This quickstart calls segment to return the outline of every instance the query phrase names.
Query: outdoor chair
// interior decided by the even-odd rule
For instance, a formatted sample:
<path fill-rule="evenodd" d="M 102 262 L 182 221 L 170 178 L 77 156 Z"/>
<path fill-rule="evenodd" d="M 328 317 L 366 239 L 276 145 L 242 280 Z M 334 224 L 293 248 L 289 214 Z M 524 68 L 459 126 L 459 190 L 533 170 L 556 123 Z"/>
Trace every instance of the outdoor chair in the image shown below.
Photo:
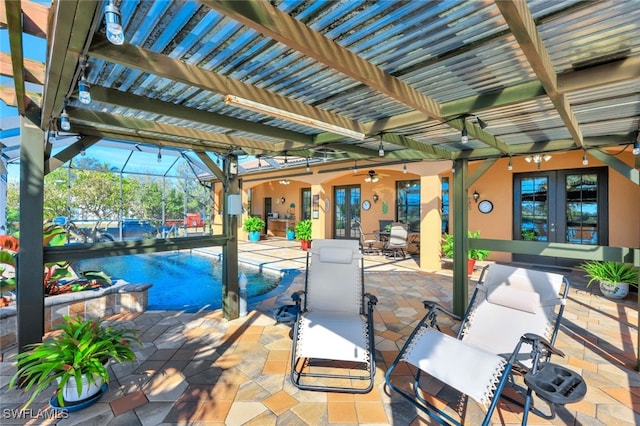
<path fill-rule="evenodd" d="M 554 418 L 556 406 L 580 400 L 587 391 L 583 379 L 570 370 L 549 362 L 551 354 L 563 355 L 553 347 L 568 294 L 569 283 L 563 275 L 503 265 L 493 264 L 484 268 L 464 317 L 460 318 L 434 302 L 425 301 L 424 306 L 428 311 L 407 340 L 399 354 L 386 373 L 386 382 L 389 387 L 441 424 L 462 424 L 465 417 L 464 407 L 469 397 L 477 402 L 485 411 L 483 424 L 489 424 L 494 410 L 501 396 L 524 407 L 523 424 L 526 424 L 528 411 L 531 407 L 532 392 L 550 404 L 551 414 L 545 414 L 536 408 L 535 413 L 546 419 Z M 439 311 L 462 321 L 456 338 L 442 332 L 436 321 Z M 433 398 L 423 396 L 427 389 L 443 390 L 428 384 L 434 379 L 446 385 L 444 389 L 456 389 L 460 394 L 444 391 L 439 396 L 453 407 L 436 408 Z M 412 377 L 411 384 L 406 384 L 400 375 L 394 375 L 394 370 L 401 364 L 406 365 Z M 514 386 L 513 398 L 502 393 L 507 383 Z M 524 384 L 516 385 L 513 373 L 524 374 Z M 480 421 L 471 415 L 475 424 Z"/>
<path fill-rule="evenodd" d="M 383 242 L 377 238 L 375 233 L 365 233 L 362 228 L 358 222 L 358 228 L 360 236 L 360 242 L 363 255 L 364 254 L 379 254 L 383 246 Z"/>
<path fill-rule="evenodd" d="M 373 307 L 377 302 L 376 296 L 364 292 L 364 264 L 357 240 L 321 240 L 313 240 L 313 247 L 307 254 L 307 264 L 304 290 L 293 294 L 293 298 L 299 310 L 294 325 L 290 376 L 293 384 L 300 389 L 311 390 L 368 393 L 373 387 L 375 370 Z"/>
<path fill-rule="evenodd" d="M 392 223 L 388 241 L 385 243 L 384 250 L 388 258 L 392 256 L 395 261 L 400 256 L 403 260 L 406 256 L 405 250 L 408 250 L 408 234 L 407 225 L 402 223 Z"/>

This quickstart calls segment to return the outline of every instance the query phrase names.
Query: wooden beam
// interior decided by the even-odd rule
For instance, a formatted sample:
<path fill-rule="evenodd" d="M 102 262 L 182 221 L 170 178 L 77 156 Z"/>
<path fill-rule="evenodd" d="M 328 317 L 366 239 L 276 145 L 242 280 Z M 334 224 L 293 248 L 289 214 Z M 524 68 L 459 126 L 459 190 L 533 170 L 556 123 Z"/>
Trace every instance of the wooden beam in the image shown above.
<path fill-rule="evenodd" d="M 446 159 L 451 159 L 452 152 L 436 146 L 427 143 L 423 143 L 400 134 L 392 133 L 384 133 L 380 135 L 381 140 L 401 146 L 427 154 L 431 156 L 431 158 Z M 384 156 L 387 156 L 386 152 Z"/>
<path fill-rule="evenodd" d="M 14 88 L 6 87 L 0 87 L 0 98 L 7 106 L 18 107 L 17 96 Z M 42 99 L 38 93 L 27 92 L 25 96 L 29 98 L 30 102 L 36 105 L 39 105 Z"/>
<path fill-rule="evenodd" d="M 496 1 L 496 5 L 502 14 L 528 60 L 568 130 L 578 147 L 584 147 L 583 137 L 576 118 L 566 96 L 558 90 L 557 76 L 543 42 L 536 28 L 536 24 L 529 10 L 525 0 L 516 0 L 512 1 Z"/>
<path fill-rule="evenodd" d="M 93 136 L 82 136 L 79 140 L 68 146 L 54 156 L 45 161 L 45 166 L 44 173 L 46 175 L 53 171 L 74 157 L 84 149 L 86 149 L 98 142 L 101 138 Z"/>
<path fill-rule="evenodd" d="M 203 4 L 265 35 L 286 45 L 295 50 L 324 64 L 401 103 L 422 112 L 430 117 L 438 119 L 442 117 L 440 105 L 434 100 L 347 49 L 320 33 L 307 26 L 268 2 L 251 0 L 242 2 L 232 1 L 199 0 Z"/>
<path fill-rule="evenodd" d="M 218 167 L 204 151 L 195 151 L 195 153 L 209 170 L 214 175 L 222 182 L 226 182 L 226 178 L 223 171 Z"/>
<path fill-rule="evenodd" d="M 32 60 L 27 58 L 23 58 L 24 72 L 24 76 L 25 82 L 43 85 L 44 84 L 45 76 L 45 64 L 38 61 Z M 0 52 L 0 75 L 8 77 L 13 77 L 12 64 L 11 56 L 3 52 Z"/>
<path fill-rule="evenodd" d="M 637 168 L 632 167 L 620 160 L 616 157 L 600 149 L 588 149 L 587 152 L 591 155 L 605 164 L 629 180 L 636 185 L 640 185 L 640 172 Z"/>
<path fill-rule="evenodd" d="M 113 129 L 121 129 L 125 132 L 132 130 L 139 135 L 148 133 L 152 139 L 154 133 L 162 135 L 162 134 L 178 138 L 186 138 L 194 140 L 208 141 L 230 147 L 237 147 L 264 150 L 267 151 L 280 151 L 280 143 L 275 144 L 258 140 L 201 130 L 194 128 L 172 125 L 155 121 L 141 119 L 77 108 L 67 108 L 72 124 L 77 123 L 83 124 L 86 126 L 93 126 L 100 125 Z"/>
<path fill-rule="evenodd" d="M 307 145 L 313 144 L 313 136 L 252 122 L 194 108 L 185 107 L 151 98 L 100 86 L 94 85 L 91 89 L 92 101 L 123 107 L 181 119 L 209 125 L 267 136 L 278 139 L 299 142 L 298 144 L 292 144 L 292 147 L 298 147 L 302 144 Z"/>
<path fill-rule="evenodd" d="M 120 46 L 115 46 L 108 42 L 104 36 L 96 35 L 90 48 L 88 54 L 92 57 L 141 71 L 205 90 L 215 92 L 223 95 L 230 94 L 282 110 L 293 112 L 300 115 L 356 131 L 362 132 L 359 123 L 346 117 L 326 111 L 269 91 L 232 79 L 184 62 L 126 43 Z"/>
<path fill-rule="evenodd" d="M 47 23 L 49 8 L 41 4 L 35 3 L 36 2 L 21 0 L 21 8 L 23 15 L 23 32 L 30 35 L 45 39 L 47 36 Z M 8 25 L 5 2 L 0 2 L 0 27 L 7 27 Z"/>
<path fill-rule="evenodd" d="M 52 2 L 52 16 L 48 32 L 48 39 L 47 78 L 43 91 L 42 116 L 41 128 L 48 129 L 50 121 L 58 118 L 63 108 L 66 99 L 75 89 L 75 77 L 78 70 L 78 62 L 88 38 L 93 35 L 92 26 L 94 17 L 101 2 L 96 0 L 65 0 Z"/>

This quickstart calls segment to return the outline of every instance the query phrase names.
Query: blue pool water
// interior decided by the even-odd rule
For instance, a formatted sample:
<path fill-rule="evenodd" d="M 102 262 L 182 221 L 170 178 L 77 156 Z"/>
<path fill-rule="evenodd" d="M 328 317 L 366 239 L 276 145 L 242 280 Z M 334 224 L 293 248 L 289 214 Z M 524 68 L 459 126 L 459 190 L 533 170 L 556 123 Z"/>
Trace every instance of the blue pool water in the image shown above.
<path fill-rule="evenodd" d="M 204 309 L 218 309 L 222 307 L 222 292 L 221 285 L 222 263 L 213 258 L 188 252 L 172 252 L 166 253 L 132 255 L 108 258 L 89 259 L 76 262 L 73 266 L 76 271 L 101 270 L 105 272 L 113 279 L 122 279 L 131 283 L 149 283 L 153 284 L 148 293 L 149 310 L 184 310 L 192 312 Z M 275 274 L 261 274 L 258 269 L 239 265 L 239 272 L 244 272 L 248 280 L 247 288 L 249 303 L 253 303 L 265 298 L 269 293 L 290 283 L 293 274 L 285 274 L 283 278 Z"/>

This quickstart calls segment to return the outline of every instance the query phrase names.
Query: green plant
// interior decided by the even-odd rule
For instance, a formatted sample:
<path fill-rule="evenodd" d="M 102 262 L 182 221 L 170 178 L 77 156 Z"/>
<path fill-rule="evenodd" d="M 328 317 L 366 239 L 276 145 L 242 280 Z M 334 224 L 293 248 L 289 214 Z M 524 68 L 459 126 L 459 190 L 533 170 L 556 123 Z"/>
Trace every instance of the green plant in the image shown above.
<path fill-rule="evenodd" d="M 303 241 L 311 241 L 312 237 L 312 223 L 310 219 L 306 219 L 299 222 L 295 227 L 295 239 Z"/>
<path fill-rule="evenodd" d="M 265 224 L 264 219 L 263 221 L 260 217 L 254 216 L 250 216 L 244 221 L 243 228 L 246 232 L 253 232 L 260 231 L 264 228 Z"/>
<path fill-rule="evenodd" d="M 587 286 L 591 285 L 594 281 L 599 281 L 608 282 L 613 284 L 618 283 L 626 283 L 633 286 L 638 286 L 638 270 L 630 265 L 622 262 L 610 261 L 599 261 L 596 260 L 583 263 L 578 267 L 581 269 L 591 278 L 587 285 Z"/>
<path fill-rule="evenodd" d="M 136 337 L 137 332 L 133 329 L 104 326 L 101 319 L 90 319 L 84 320 L 79 317 L 72 319 L 66 315 L 63 323 L 56 326 L 61 332 L 40 343 L 29 345 L 30 350 L 16 355 L 18 369 L 8 385 L 12 389 L 18 382 L 24 385 L 25 393 L 33 389 L 30 397 L 22 408 L 26 409 L 40 392 L 56 382 L 57 399 L 60 406 L 64 405 L 62 390 L 70 378 L 75 378 L 78 393 L 82 392 L 82 376 L 85 375 L 92 384 L 99 378 L 108 383 L 109 378 L 106 364 L 110 358 L 118 362 L 133 361 L 136 357 L 131 347 L 132 342 L 142 343 Z"/>
<path fill-rule="evenodd" d="M 443 257 L 452 259 L 454 255 L 454 242 L 452 234 L 445 233 L 443 236 L 441 248 Z M 472 248 L 468 250 L 468 258 L 482 261 L 488 257 L 490 253 L 488 250 Z M 476 239 L 480 237 L 479 231 L 474 232 L 468 231 L 468 238 L 472 238 Z"/>

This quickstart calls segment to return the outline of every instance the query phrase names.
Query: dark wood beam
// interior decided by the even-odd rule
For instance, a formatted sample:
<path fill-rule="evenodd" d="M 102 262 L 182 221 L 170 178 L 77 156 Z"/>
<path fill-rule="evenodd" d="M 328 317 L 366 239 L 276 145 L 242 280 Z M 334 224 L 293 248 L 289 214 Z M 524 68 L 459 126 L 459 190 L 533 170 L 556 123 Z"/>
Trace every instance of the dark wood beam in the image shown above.
<path fill-rule="evenodd" d="M 267 2 L 261 1 L 231 1 L 199 0 L 205 5 L 265 35 L 282 43 L 303 54 L 316 60 L 369 87 L 419 111 L 430 117 L 438 119 L 442 117 L 439 104 L 434 100 L 347 49 Z"/>
<path fill-rule="evenodd" d="M 360 132 L 362 131 L 358 123 L 343 116 L 326 111 L 289 98 L 215 73 L 168 57 L 164 55 L 126 43 L 120 46 L 115 46 L 108 42 L 104 36 L 96 35 L 90 47 L 88 54 L 93 57 L 182 83 L 191 86 L 225 95 L 230 94 L 282 110 L 294 112 L 300 115 L 345 128 Z"/>
<path fill-rule="evenodd" d="M 583 137 L 579 125 L 566 96 L 558 90 L 557 75 L 543 42 L 536 28 L 535 22 L 525 1 L 521 0 L 513 1 L 499 1 L 495 3 L 505 19 L 513 34 L 556 109 L 558 113 L 578 147 L 584 147 Z"/>

